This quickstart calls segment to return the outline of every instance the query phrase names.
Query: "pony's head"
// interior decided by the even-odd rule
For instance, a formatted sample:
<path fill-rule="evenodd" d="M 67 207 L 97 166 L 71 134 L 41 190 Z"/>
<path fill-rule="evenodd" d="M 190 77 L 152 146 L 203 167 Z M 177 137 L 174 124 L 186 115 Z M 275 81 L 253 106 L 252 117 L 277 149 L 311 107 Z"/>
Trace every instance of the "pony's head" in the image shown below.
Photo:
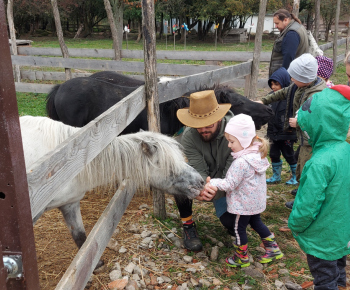
<path fill-rule="evenodd" d="M 119 159 L 124 163 L 119 165 L 125 175 L 119 178 L 130 178 L 140 186 L 150 186 L 164 191 L 170 194 L 177 195 L 184 195 L 192 199 L 199 195 L 204 186 L 204 182 L 201 176 L 197 171 L 187 164 L 180 144 L 172 138 L 162 134 L 146 131 L 137 133 L 124 135 L 117 138 L 117 144 L 119 153 L 123 151 L 125 155 Z"/>

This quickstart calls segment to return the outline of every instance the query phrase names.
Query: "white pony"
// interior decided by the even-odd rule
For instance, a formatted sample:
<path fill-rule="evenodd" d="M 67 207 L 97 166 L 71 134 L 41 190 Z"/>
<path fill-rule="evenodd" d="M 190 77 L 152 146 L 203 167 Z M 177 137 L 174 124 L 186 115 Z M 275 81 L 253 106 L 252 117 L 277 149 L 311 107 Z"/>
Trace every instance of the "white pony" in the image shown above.
<path fill-rule="evenodd" d="M 80 207 L 80 201 L 84 196 L 86 192 L 98 186 L 120 183 L 123 179 L 130 178 L 137 187 L 151 186 L 172 194 L 184 195 L 190 198 L 196 197 L 204 187 L 204 182 L 200 174 L 187 164 L 179 144 L 174 139 L 158 133 L 145 131 L 140 133 L 119 136 L 109 145 L 72 180 L 62 185 L 60 192 L 37 217 L 33 217 L 33 224 L 46 211 L 55 208 L 59 208 L 63 215 L 69 229 L 76 244 L 80 248 L 86 239 L 86 235 L 81 216 Z M 20 121 L 26 167 L 27 171 L 34 162 L 57 146 L 80 129 L 66 125 L 60 122 L 43 117 L 22 116 Z"/>

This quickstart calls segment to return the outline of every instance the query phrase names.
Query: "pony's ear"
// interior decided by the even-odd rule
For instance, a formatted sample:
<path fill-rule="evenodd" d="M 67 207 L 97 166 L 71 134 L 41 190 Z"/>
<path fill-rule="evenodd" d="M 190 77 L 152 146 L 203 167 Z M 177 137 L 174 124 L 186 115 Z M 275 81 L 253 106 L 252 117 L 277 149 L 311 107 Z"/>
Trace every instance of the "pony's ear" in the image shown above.
<path fill-rule="evenodd" d="M 142 150 L 147 157 L 152 157 L 155 152 L 156 152 L 156 148 L 150 144 L 144 141 L 143 142 L 142 140 L 141 145 Z"/>

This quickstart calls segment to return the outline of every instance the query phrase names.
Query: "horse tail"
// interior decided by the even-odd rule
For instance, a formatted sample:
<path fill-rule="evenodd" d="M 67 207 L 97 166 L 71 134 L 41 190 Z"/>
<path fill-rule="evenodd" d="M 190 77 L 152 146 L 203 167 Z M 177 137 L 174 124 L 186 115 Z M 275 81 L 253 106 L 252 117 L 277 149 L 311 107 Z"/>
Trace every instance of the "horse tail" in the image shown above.
<path fill-rule="evenodd" d="M 57 92 L 60 87 L 60 85 L 56 85 L 49 93 L 46 98 L 46 110 L 48 117 L 54 120 L 59 121 L 60 121 L 60 119 L 57 113 L 55 106 L 55 97 Z"/>

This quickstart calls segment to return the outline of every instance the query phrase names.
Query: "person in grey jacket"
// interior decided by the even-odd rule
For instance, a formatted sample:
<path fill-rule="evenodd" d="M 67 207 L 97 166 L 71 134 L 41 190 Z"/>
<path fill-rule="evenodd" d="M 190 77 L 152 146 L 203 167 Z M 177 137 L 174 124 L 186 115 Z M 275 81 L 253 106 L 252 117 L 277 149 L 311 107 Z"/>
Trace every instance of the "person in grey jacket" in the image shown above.
<path fill-rule="evenodd" d="M 229 110 L 232 104 L 218 104 L 213 90 L 197 92 L 190 95 L 190 108 L 178 109 L 177 114 L 178 120 L 188 127 L 184 131 L 180 142 L 184 148 L 184 152 L 188 160 L 188 163 L 200 173 L 205 181 L 208 176 L 211 178 L 224 178 L 228 169 L 233 161 L 231 150 L 228 146 L 228 142 L 224 136 L 224 129 L 229 120 L 233 117 L 233 113 Z M 184 236 L 184 246 L 191 251 L 198 251 L 202 249 L 202 245 L 196 229 L 196 225 L 192 217 L 192 200 L 181 196 L 176 196 L 175 198 L 183 224 Z M 226 196 L 225 192 L 212 190 L 203 190 L 197 199 L 207 201 L 212 201 L 216 210 L 217 215 L 224 226 L 229 229 L 233 228 L 232 222 L 227 211 Z"/>
<path fill-rule="evenodd" d="M 309 52 L 309 44 L 308 39 L 307 32 L 301 22 L 293 13 L 289 13 L 286 9 L 278 9 L 274 14 L 273 20 L 276 28 L 281 32 L 275 41 L 271 56 L 269 71 L 269 77 L 278 69 L 281 67 L 288 69 L 291 62 L 296 58 L 300 56 L 305 53 Z"/>

